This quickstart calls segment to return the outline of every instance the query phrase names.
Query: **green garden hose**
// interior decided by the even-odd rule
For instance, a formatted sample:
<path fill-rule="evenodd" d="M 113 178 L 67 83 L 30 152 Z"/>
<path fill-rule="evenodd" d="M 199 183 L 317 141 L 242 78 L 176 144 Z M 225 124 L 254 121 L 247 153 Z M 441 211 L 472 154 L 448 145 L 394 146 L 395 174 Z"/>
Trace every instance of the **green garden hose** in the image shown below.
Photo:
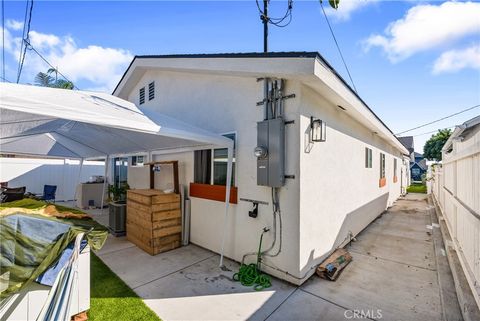
<path fill-rule="evenodd" d="M 261 249 L 263 237 L 263 234 L 269 230 L 265 228 L 261 235 L 260 240 L 259 247 L 257 255 L 257 262 L 249 264 L 242 264 L 240 267 L 239 272 L 233 275 L 233 281 L 240 281 L 243 286 L 253 286 L 254 290 L 258 291 L 262 290 L 271 286 L 271 280 L 269 276 L 265 274 L 261 273 L 260 266 L 261 268 Z"/>

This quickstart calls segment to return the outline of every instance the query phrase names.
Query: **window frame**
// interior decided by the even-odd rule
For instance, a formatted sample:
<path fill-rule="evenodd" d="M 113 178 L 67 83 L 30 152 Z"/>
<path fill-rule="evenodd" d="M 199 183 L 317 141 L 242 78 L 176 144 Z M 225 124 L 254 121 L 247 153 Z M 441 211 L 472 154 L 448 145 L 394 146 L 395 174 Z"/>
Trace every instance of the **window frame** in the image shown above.
<path fill-rule="evenodd" d="M 237 144 L 238 140 L 238 136 L 237 131 L 231 131 L 218 134 L 227 138 L 226 135 L 234 135 L 234 140 L 233 138 L 234 144 L 234 145 L 232 167 L 234 173 L 237 173 L 237 168 L 236 153 L 238 146 Z M 210 185 L 217 185 L 219 184 L 214 184 L 215 171 L 214 170 L 215 157 L 214 156 L 215 150 L 224 149 L 226 148 L 212 148 L 211 151 L 211 170 Z M 234 175 L 232 183 L 231 187 L 232 186 L 237 186 L 237 176 L 239 175 Z M 225 185 L 219 185 L 221 186 L 227 186 Z"/>
<path fill-rule="evenodd" d="M 146 157 L 145 155 L 133 155 L 132 157 L 131 155 L 131 159 L 130 166 L 133 167 L 143 167 L 145 163 Z M 142 158 L 142 162 L 139 163 L 138 160 L 139 156 L 140 157 Z M 135 158 L 135 163 L 134 161 Z"/>
<path fill-rule="evenodd" d="M 398 167 L 398 163 L 397 158 L 394 157 L 393 160 L 394 160 L 393 167 L 393 181 L 395 184 L 398 180 L 397 171 Z"/>
<path fill-rule="evenodd" d="M 386 177 L 386 157 L 385 153 L 380 153 L 380 167 L 379 165 L 380 173 L 380 179 L 382 179 Z"/>
<path fill-rule="evenodd" d="M 380 151 L 379 164 L 379 177 L 380 175 L 379 182 L 379 187 L 381 188 L 385 186 L 386 186 L 387 182 L 386 175 L 386 154 L 381 152 Z"/>
<path fill-rule="evenodd" d="M 365 168 L 369 169 L 373 168 L 373 151 L 371 148 L 367 147 L 365 147 L 365 165 L 364 163 Z"/>

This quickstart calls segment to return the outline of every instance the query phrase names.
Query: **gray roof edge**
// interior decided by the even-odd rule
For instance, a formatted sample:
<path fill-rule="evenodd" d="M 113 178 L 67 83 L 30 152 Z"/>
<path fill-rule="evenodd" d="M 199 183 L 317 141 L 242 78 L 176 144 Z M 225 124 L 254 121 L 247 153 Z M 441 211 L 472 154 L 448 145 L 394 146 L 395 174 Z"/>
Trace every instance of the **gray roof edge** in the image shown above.
<path fill-rule="evenodd" d="M 118 88 L 125 78 L 136 59 L 154 59 L 177 58 L 254 58 L 313 58 L 318 60 L 336 76 L 340 81 L 367 109 L 397 140 L 401 145 L 405 147 L 394 133 L 369 106 L 338 72 L 336 70 L 320 53 L 315 51 L 311 52 L 307 51 L 293 51 L 289 52 L 271 52 L 265 53 L 261 52 L 239 53 L 224 53 L 202 54 L 177 54 L 155 55 L 136 55 L 131 62 L 122 76 L 112 93 L 114 95 Z"/>
<path fill-rule="evenodd" d="M 448 150 L 453 143 L 453 141 L 455 138 L 460 136 L 466 129 L 474 127 L 480 124 L 480 115 L 477 116 L 466 121 L 460 125 L 457 125 L 447 141 L 442 148 L 442 152 Z"/>

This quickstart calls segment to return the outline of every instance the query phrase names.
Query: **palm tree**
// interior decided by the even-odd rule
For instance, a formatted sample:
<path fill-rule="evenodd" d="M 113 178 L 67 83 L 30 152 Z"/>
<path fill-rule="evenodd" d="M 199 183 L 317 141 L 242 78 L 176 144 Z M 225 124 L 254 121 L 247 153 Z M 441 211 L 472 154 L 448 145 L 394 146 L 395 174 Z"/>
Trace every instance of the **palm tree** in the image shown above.
<path fill-rule="evenodd" d="M 53 82 L 54 84 L 54 79 L 47 73 L 39 72 L 35 77 L 35 84 L 39 86 L 48 87 L 52 87 Z"/>
<path fill-rule="evenodd" d="M 58 73 L 57 69 L 53 68 L 47 69 L 47 73 L 39 72 L 35 77 L 35 84 L 39 86 L 48 87 L 67 89 L 72 89 L 76 86 L 70 81 L 62 79 L 58 79 Z M 51 73 L 55 73 L 55 78 L 51 76 Z"/>

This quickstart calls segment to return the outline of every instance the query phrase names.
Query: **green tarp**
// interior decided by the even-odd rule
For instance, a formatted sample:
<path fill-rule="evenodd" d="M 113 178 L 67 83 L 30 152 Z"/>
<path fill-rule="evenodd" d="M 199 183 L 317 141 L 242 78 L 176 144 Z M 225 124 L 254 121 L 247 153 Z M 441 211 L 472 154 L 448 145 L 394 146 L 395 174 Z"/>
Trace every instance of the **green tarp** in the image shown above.
<path fill-rule="evenodd" d="M 16 212 L 8 211 L 4 208 L 15 211 L 19 203 L 13 204 L 0 204 L 0 300 L 5 298 L 24 288 L 57 261 L 66 247 L 73 241 L 78 234 L 84 232 L 88 243 L 93 250 L 97 250 L 102 247 L 108 234 L 108 230 L 92 219 L 87 218 L 77 219 L 73 214 L 66 218 L 60 218 L 50 215 L 45 215 L 42 210 L 45 209 L 45 203 L 34 201 L 24 201 L 22 208 L 29 208 L 28 213 L 24 213 L 20 210 Z M 57 208 L 58 212 L 74 212 L 79 212 L 64 208 Z"/>

